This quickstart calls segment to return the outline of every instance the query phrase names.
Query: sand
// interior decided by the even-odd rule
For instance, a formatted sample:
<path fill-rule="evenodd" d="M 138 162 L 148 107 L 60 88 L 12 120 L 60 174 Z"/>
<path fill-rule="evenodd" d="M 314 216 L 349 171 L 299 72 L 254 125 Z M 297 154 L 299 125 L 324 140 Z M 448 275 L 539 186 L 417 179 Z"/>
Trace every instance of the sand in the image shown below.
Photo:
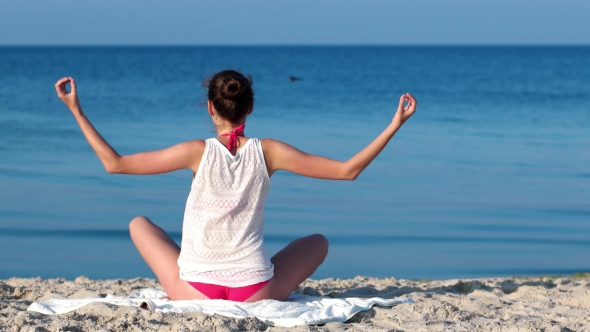
<path fill-rule="evenodd" d="M 420 281 L 358 277 L 346 280 L 335 279 L 308 280 L 295 292 L 304 294 L 337 297 L 380 297 L 389 298 L 405 295 L 414 298 L 415 304 L 405 304 L 390 308 L 376 308 L 358 314 L 345 323 L 332 323 L 321 326 L 306 326 L 294 328 L 270 327 L 254 318 L 237 319 L 201 314 L 164 314 L 131 307 L 120 307 L 104 304 L 93 304 L 64 315 L 46 315 L 25 311 L 32 301 L 40 301 L 55 297 L 81 298 L 91 296 L 96 297 L 111 294 L 124 297 L 135 290 L 150 287 L 160 287 L 155 279 L 138 278 L 129 280 L 90 280 L 83 276 L 73 281 L 64 279 L 14 278 L 0 281 L 0 331 L 548 331 L 590 331 L 590 274 L 562 277 L 507 278 L 483 278 L 479 279 Z"/>

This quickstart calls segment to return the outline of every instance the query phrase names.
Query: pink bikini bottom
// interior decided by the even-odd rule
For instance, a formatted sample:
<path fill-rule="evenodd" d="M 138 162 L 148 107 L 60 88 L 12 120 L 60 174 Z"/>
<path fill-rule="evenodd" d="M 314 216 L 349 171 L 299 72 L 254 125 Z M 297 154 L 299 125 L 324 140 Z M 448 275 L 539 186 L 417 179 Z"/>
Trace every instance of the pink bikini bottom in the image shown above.
<path fill-rule="evenodd" d="M 235 287 L 235 288 L 211 284 L 195 282 L 188 282 L 190 285 L 203 294 L 211 299 L 218 299 L 229 300 L 239 302 L 243 302 L 245 301 L 265 286 L 270 280 L 265 281 L 255 284 L 247 286 L 241 287 Z"/>

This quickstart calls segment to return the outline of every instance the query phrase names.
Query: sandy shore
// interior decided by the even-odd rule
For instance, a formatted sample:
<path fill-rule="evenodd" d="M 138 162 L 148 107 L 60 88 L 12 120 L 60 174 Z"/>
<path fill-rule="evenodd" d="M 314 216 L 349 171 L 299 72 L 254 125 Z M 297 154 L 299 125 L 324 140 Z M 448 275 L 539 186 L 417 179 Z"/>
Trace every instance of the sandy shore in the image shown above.
<path fill-rule="evenodd" d="M 65 315 L 51 316 L 25 311 L 32 301 L 40 301 L 56 297 L 80 298 L 92 296 L 96 297 L 110 295 L 125 296 L 135 290 L 150 287 L 160 287 L 156 280 L 140 278 L 128 280 L 90 280 L 85 277 L 80 277 L 73 281 L 63 279 L 15 278 L 0 281 L 0 331 L 259 331 L 479 331 L 590 331 L 590 274 L 563 277 L 513 278 L 483 278 L 479 279 L 422 281 L 371 278 L 308 280 L 296 292 L 305 294 L 338 297 L 380 297 L 389 298 L 405 295 L 414 298 L 415 304 L 405 304 L 390 308 L 375 308 L 369 311 L 359 313 L 346 323 L 332 323 L 321 326 L 289 328 L 270 327 L 254 318 L 237 319 L 199 314 L 164 314 L 131 307 L 120 307 L 104 304 L 92 304 Z"/>

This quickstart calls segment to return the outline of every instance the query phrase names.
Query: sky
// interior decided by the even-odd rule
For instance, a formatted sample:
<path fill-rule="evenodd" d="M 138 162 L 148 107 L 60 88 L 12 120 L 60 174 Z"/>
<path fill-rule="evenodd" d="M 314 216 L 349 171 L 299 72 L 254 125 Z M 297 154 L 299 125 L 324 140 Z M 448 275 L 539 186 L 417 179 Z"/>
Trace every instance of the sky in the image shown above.
<path fill-rule="evenodd" d="M 20 0 L 16 1 L 2 0 L 0 6 L 0 45 L 297 45 L 320 44 L 355 45 L 359 44 L 412 45 L 567 44 L 590 44 L 590 0 L 303 0 L 108 0 L 94 1 L 72 0 Z"/>

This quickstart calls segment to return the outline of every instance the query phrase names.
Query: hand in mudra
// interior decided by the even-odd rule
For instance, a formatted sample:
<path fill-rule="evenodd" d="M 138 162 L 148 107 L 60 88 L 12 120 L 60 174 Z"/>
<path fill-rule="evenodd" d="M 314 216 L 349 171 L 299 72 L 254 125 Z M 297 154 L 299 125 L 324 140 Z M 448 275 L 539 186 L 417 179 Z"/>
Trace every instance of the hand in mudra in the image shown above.
<path fill-rule="evenodd" d="M 394 116 L 392 121 L 395 125 L 400 126 L 415 113 L 417 104 L 416 100 L 413 96 L 407 93 L 400 97 L 400 100 L 398 108 Z"/>
<path fill-rule="evenodd" d="M 74 79 L 71 77 L 65 77 L 59 80 L 58 80 L 55 86 L 58 97 L 71 109 L 79 106 L 79 103 L 76 86 Z M 71 86 L 71 92 L 67 92 L 66 86 L 69 82 Z"/>

